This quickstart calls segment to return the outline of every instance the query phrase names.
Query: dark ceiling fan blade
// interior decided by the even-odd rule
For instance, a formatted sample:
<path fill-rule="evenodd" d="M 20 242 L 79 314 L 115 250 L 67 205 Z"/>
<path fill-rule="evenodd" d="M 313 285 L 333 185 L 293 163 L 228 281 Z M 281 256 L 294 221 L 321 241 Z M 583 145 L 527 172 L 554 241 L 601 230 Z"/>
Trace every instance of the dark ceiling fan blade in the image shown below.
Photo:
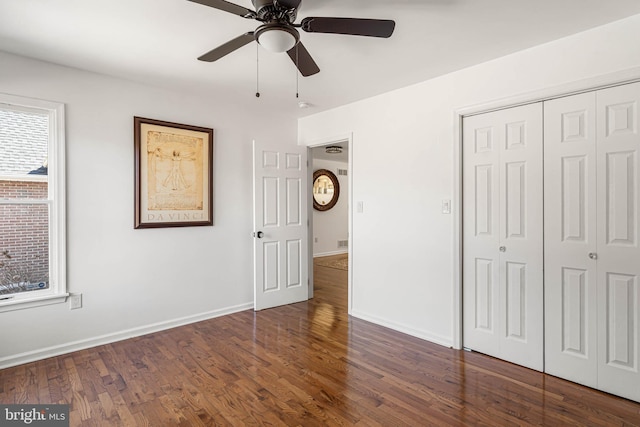
<path fill-rule="evenodd" d="M 199 57 L 198 60 L 208 62 L 212 62 L 217 60 L 238 49 L 255 40 L 254 32 L 248 32 L 218 47 Z"/>
<path fill-rule="evenodd" d="M 224 11 L 246 18 L 253 19 L 256 17 L 256 12 L 251 10 L 235 4 L 222 0 L 188 0 L 196 3 L 208 6 Z"/>
<path fill-rule="evenodd" d="M 300 6 L 301 0 L 274 0 L 274 3 L 282 8 L 287 9 L 296 9 Z"/>
<path fill-rule="evenodd" d="M 313 75 L 319 72 L 320 70 L 318 66 L 302 43 L 303 42 L 298 42 L 296 46 L 289 50 L 287 53 L 303 76 L 306 77 Z"/>
<path fill-rule="evenodd" d="M 391 20 L 365 19 L 353 18 L 317 17 L 307 17 L 301 21 L 301 27 L 305 32 L 326 33 L 343 34 L 387 38 L 391 36 L 395 28 L 395 22 Z"/>

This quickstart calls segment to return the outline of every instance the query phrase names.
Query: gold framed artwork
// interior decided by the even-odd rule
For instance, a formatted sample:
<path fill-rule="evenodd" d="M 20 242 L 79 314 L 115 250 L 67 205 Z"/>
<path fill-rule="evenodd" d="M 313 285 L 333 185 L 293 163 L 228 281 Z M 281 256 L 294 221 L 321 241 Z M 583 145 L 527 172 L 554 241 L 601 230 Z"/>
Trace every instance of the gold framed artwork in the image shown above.
<path fill-rule="evenodd" d="M 213 129 L 168 122 L 138 117 L 134 117 L 135 197 L 135 211 L 134 228 L 148 228 L 198 226 L 213 226 Z"/>

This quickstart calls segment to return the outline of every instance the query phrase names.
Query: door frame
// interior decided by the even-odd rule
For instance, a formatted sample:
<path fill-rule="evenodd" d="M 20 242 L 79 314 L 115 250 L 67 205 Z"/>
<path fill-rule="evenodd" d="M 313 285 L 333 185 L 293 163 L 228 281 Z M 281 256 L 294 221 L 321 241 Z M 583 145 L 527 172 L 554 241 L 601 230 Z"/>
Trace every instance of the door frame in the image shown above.
<path fill-rule="evenodd" d="M 463 138 L 462 125 L 464 117 L 537 102 L 541 102 L 557 98 L 636 82 L 640 81 L 640 66 L 630 69 L 619 71 L 522 94 L 490 101 L 474 105 L 460 107 L 454 110 L 453 115 L 454 132 L 453 139 L 454 160 L 453 175 L 453 206 L 458 208 L 452 209 L 453 217 L 453 258 L 452 327 L 452 341 L 454 349 L 463 349 L 463 333 L 462 248 L 463 229 L 462 224 L 463 213 L 462 208 L 462 148 Z"/>
<path fill-rule="evenodd" d="M 348 314 L 351 314 L 353 302 L 352 294 L 353 282 L 353 253 L 354 249 L 353 226 L 353 190 L 353 133 L 341 135 L 315 140 L 307 144 L 308 176 L 308 182 L 313 186 L 313 158 L 310 149 L 325 146 L 339 144 L 346 144 L 348 148 L 347 181 L 348 221 L 348 283 Z M 309 287 L 308 294 L 310 300 L 314 295 L 313 260 L 313 198 L 312 191 L 308 191 L 308 236 L 309 248 L 308 252 L 309 260 Z"/>

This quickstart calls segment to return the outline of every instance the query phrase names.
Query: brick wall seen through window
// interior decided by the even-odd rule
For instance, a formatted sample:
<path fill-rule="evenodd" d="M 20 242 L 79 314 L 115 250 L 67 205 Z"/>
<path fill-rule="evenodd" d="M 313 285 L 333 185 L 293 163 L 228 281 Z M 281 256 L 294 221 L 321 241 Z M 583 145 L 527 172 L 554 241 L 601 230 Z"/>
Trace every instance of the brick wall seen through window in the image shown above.
<path fill-rule="evenodd" d="M 49 288 L 49 216 L 47 162 L 48 146 L 48 116 L 41 114 L 18 110 L 0 108 L 0 295 L 43 289 Z"/>

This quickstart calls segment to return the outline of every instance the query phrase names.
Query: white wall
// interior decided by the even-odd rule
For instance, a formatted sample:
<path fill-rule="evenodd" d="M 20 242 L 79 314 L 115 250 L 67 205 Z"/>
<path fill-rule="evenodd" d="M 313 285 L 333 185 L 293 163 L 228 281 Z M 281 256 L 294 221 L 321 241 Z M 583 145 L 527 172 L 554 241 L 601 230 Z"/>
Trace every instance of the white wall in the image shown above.
<path fill-rule="evenodd" d="M 309 145 L 332 136 L 353 132 L 353 155 L 352 178 L 353 204 L 363 201 L 363 213 L 354 213 L 351 244 L 353 277 L 352 314 L 445 345 L 454 344 L 456 272 L 459 266 L 454 265 L 454 215 L 441 214 L 442 199 L 452 199 L 454 195 L 456 147 L 454 113 L 456 109 L 591 78 L 640 66 L 640 14 L 630 18 L 409 87 L 299 120 L 299 143 Z"/>
<path fill-rule="evenodd" d="M 242 107 L 229 100 L 187 95 L 32 60 L 0 52 L 0 92 L 66 103 L 68 227 L 68 291 L 83 294 L 83 308 L 72 311 L 64 304 L 0 313 L 0 367 L 173 325 L 253 307 L 252 237 L 252 142 L 253 138 L 296 141 L 296 120 L 259 110 L 260 104 Z M 214 226 L 133 230 L 133 115 L 162 120 L 214 128 Z"/>
<path fill-rule="evenodd" d="M 314 257 L 338 254 L 347 252 L 348 248 L 338 248 L 338 240 L 348 240 L 348 176 L 342 175 L 338 175 L 338 169 L 348 170 L 348 163 L 318 159 L 313 159 L 313 170 L 324 169 L 329 170 L 335 174 L 338 180 L 340 187 L 340 192 L 338 200 L 335 206 L 329 210 L 325 211 L 321 211 L 313 210 L 313 235 L 314 239 L 313 248 L 313 253 Z"/>

